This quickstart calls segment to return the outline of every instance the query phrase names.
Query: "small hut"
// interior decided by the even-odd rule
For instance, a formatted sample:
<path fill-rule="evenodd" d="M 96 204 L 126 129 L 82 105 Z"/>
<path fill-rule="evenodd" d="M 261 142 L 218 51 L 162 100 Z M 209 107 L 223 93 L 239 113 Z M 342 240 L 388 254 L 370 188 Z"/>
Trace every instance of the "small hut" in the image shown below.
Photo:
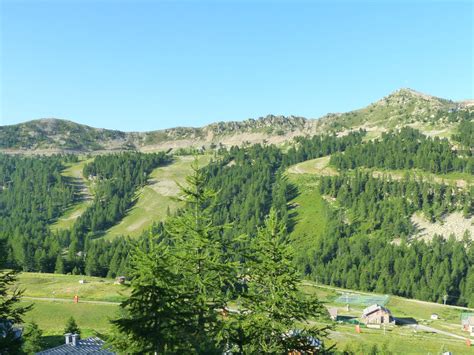
<path fill-rule="evenodd" d="M 383 325 L 387 325 L 393 323 L 393 319 L 390 311 L 386 308 L 378 304 L 374 304 L 364 309 L 361 317 L 363 322 L 369 327 L 375 327 L 379 328 Z"/>
<path fill-rule="evenodd" d="M 116 279 L 115 283 L 118 284 L 124 284 L 126 279 L 126 277 L 124 276 L 118 276 Z"/>

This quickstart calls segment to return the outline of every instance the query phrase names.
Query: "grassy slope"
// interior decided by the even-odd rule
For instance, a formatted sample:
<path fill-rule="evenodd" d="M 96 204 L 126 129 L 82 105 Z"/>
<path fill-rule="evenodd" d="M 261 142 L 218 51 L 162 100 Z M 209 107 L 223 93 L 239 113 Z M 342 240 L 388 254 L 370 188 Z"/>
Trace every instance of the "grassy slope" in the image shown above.
<path fill-rule="evenodd" d="M 107 333 L 110 329 L 109 319 L 116 317 L 119 307 L 118 305 L 110 304 L 99 304 L 77 303 L 79 304 L 53 301 L 33 300 L 26 300 L 22 301 L 29 304 L 33 303 L 34 307 L 32 311 L 28 312 L 24 319 L 26 322 L 35 321 L 44 332 L 44 335 L 57 336 L 56 341 L 50 343 L 51 347 L 63 344 L 63 331 L 68 319 L 73 316 L 82 332 L 82 337 L 93 336 L 94 332 Z"/>
<path fill-rule="evenodd" d="M 73 299 L 74 295 L 78 295 L 81 300 L 94 301 L 92 300 L 115 302 L 122 301 L 129 293 L 129 287 L 125 285 L 115 285 L 113 279 L 75 275 L 50 274 L 44 273 L 21 273 L 19 277 L 19 287 L 25 290 L 24 296 L 29 297 L 56 298 Z M 78 280 L 85 280 L 86 284 L 80 284 Z"/>
<path fill-rule="evenodd" d="M 296 223 L 291 233 L 292 243 L 295 249 L 299 251 L 298 256 L 302 258 L 310 258 L 311 251 L 314 247 L 315 239 L 323 237 L 328 219 L 326 202 L 319 193 L 318 180 L 316 176 L 305 174 L 293 174 L 289 173 L 288 176 L 290 182 L 297 186 L 299 195 L 291 201 L 289 205 L 293 206 L 295 213 L 294 218 Z M 307 253 L 302 253 L 303 249 Z"/>
<path fill-rule="evenodd" d="M 79 216 L 85 211 L 91 202 L 90 195 L 88 189 L 88 185 L 82 174 L 83 169 L 85 165 L 94 159 L 85 159 L 74 164 L 70 164 L 67 168 L 63 170 L 62 175 L 69 178 L 74 182 L 80 184 L 79 187 L 85 188 L 81 196 L 81 199 L 72 204 L 64 213 L 64 214 L 55 221 L 50 227 L 52 231 L 71 228 L 74 223 Z"/>
<path fill-rule="evenodd" d="M 289 180 L 298 187 L 299 195 L 291 202 L 295 207 L 297 224 L 292 232 L 295 248 L 307 251 L 303 258 L 309 257 L 315 240 L 324 236 L 324 232 L 327 221 L 327 203 L 320 195 L 318 189 L 318 176 L 333 174 L 334 170 L 327 166 L 329 158 L 320 158 L 298 164 L 288 169 Z M 356 333 L 353 325 L 338 324 L 329 342 L 337 342 L 339 349 L 343 349 L 347 346 L 352 349 L 356 348 L 366 350 L 376 343 L 379 347 L 385 343 L 389 350 L 399 354 L 418 353 L 440 353 L 443 349 L 463 354 L 470 353 L 463 341 L 448 336 L 420 331 L 414 332 L 413 328 L 403 327 L 397 327 L 387 330 L 385 336 L 383 330 L 369 329 L 364 329 L 360 335 Z M 460 316 L 461 310 L 451 308 L 436 304 L 423 303 L 398 297 L 392 297 L 387 305 L 394 315 L 403 318 L 413 317 L 421 324 L 463 336 L 467 335 L 460 330 Z M 332 303 L 340 292 L 326 288 L 311 286 L 304 286 L 305 291 L 311 294 L 315 294 L 329 306 L 338 306 L 343 313 L 343 305 Z M 350 314 L 359 316 L 364 306 L 352 308 Z M 441 320 L 431 321 L 430 316 L 433 312 L 439 313 Z M 442 176 L 448 180 L 462 178 L 459 176 Z"/>
<path fill-rule="evenodd" d="M 79 289 L 80 300 L 100 300 L 104 301 L 117 300 L 129 291 L 127 287 L 113 284 L 113 280 L 82 276 L 28 273 L 21 273 L 20 278 L 20 286 L 25 289 L 25 296 L 48 297 L 55 291 L 55 297 L 68 299 L 68 302 L 24 299 L 24 303 L 34 303 L 34 309 L 25 316 L 25 321 L 36 321 L 44 331 L 48 345 L 53 346 L 63 343 L 62 333 L 68 317 L 73 316 L 82 330 L 84 336 L 93 335 L 95 331 L 103 333 L 107 333 L 110 329 L 109 319 L 114 318 L 119 310 L 118 305 L 113 304 L 73 303 L 70 290 Z M 352 348 L 360 346 L 366 351 L 373 343 L 379 345 L 386 343 L 388 349 L 398 354 L 417 353 L 423 354 L 440 352 L 443 347 L 455 353 L 462 354 L 469 353 L 463 341 L 443 335 L 435 334 L 419 331 L 415 333 L 411 328 L 398 326 L 386 330 L 386 334 L 381 330 L 364 328 L 361 334 L 356 333 L 353 325 L 337 324 L 331 334 L 329 344 L 336 342 L 342 351 L 348 344 Z M 464 336 L 468 334 L 460 331 L 460 314 L 463 310 L 432 303 L 423 303 L 399 297 L 392 297 L 387 305 L 395 317 L 414 317 L 419 323 Z M 340 313 L 344 313 L 359 316 L 363 307 L 351 306 L 350 312 L 344 312 L 344 305 L 334 303 L 335 298 L 341 293 L 348 292 L 358 293 L 353 291 L 329 287 L 305 281 L 302 289 L 308 294 L 316 296 L 328 307 L 339 307 Z M 442 319 L 433 322 L 428 318 L 432 312 L 438 313 Z M 84 278 L 90 283 L 83 285 L 77 283 L 80 278 Z"/>
<path fill-rule="evenodd" d="M 128 235 L 134 237 L 138 236 L 154 222 L 162 220 L 166 217 L 168 209 L 171 213 L 178 208 L 179 204 L 172 199 L 179 191 L 176 182 L 183 183 L 186 176 L 191 172 L 191 165 L 194 159 L 192 156 L 177 156 L 176 161 L 167 166 L 157 168 L 151 173 L 149 184 L 140 190 L 137 194 L 137 201 L 120 223 L 114 226 L 107 231 L 105 237 L 109 238 L 113 238 L 120 235 Z M 199 165 L 206 165 L 210 160 L 210 156 L 198 156 Z"/>
<path fill-rule="evenodd" d="M 379 347 L 385 343 L 389 350 L 399 354 L 418 354 L 439 353 L 444 348 L 455 353 L 465 354 L 470 353 L 463 340 L 458 339 L 444 335 L 421 331 L 415 332 L 413 328 L 399 326 L 387 328 L 385 335 L 383 329 L 372 329 L 362 328 L 362 334 L 356 334 L 354 325 L 339 323 L 331 334 L 329 343 L 336 342 L 339 350 L 349 346 L 353 349 L 358 346 L 365 350 L 376 343 Z M 460 330 L 460 316 L 463 310 L 439 304 L 418 301 L 392 296 L 386 306 L 396 318 L 413 318 L 420 324 L 462 336 L 466 338 L 469 334 Z M 345 309 L 345 305 L 334 303 L 337 296 L 349 290 L 321 286 L 314 283 L 305 281 L 303 289 L 307 294 L 317 296 L 328 308 L 337 307 L 340 314 L 359 317 L 364 306 L 351 306 L 349 313 Z M 429 316 L 435 312 L 441 316 L 439 320 L 432 321 Z M 358 292 L 348 291 L 354 293 Z"/>

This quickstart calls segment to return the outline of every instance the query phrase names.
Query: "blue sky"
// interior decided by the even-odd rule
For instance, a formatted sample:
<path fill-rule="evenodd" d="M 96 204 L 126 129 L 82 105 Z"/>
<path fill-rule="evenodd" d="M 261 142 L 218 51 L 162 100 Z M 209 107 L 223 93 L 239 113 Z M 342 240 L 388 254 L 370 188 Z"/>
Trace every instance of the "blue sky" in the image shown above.
<path fill-rule="evenodd" d="M 455 100 L 473 98 L 473 6 L 471 2 L 435 2 L 277 1 L 189 1 L 35 0 L 1 0 L 1 32 L 0 123 L 4 125 L 45 117 L 63 118 L 94 126 L 132 131 L 140 131 L 179 126 L 199 126 L 216 121 L 239 120 L 271 114 L 295 115 L 318 117 L 328 112 L 341 112 L 362 107 L 401 87 L 409 87 L 419 91 Z"/>

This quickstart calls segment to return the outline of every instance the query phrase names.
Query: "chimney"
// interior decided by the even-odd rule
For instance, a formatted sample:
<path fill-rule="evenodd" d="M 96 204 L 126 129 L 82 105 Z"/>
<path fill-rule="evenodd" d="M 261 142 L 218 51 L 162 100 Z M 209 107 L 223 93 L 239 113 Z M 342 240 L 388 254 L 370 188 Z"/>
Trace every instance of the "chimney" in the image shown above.
<path fill-rule="evenodd" d="M 78 340 L 79 342 L 80 338 L 79 334 L 74 333 L 74 334 L 71 335 L 72 344 L 73 346 L 77 346 L 78 344 Z"/>
<path fill-rule="evenodd" d="M 65 336 L 65 344 L 70 344 L 71 340 L 71 335 L 73 334 L 69 333 L 67 333 L 63 336 Z"/>

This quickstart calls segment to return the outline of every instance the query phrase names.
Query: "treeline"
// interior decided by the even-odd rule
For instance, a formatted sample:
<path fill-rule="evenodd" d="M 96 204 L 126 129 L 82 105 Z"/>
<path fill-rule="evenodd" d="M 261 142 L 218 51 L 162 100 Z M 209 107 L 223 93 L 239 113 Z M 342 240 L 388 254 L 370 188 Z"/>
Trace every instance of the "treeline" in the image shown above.
<path fill-rule="evenodd" d="M 363 144 L 350 146 L 343 154 L 335 154 L 331 156 L 330 163 L 341 170 L 352 169 L 359 167 L 370 167 L 392 169 L 408 169 L 417 168 L 428 172 L 445 174 L 454 171 L 474 173 L 474 157 L 460 157 L 451 145 L 447 139 L 444 139 L 427 137 L 418 131 L 408 127 L 404 127 L 400 131 L 396 132 L 383 133 L 380 140 L 370 141 Z"/>
<path fill-rule="evenodd" d="M 409 217 L 416 211 L 422 211 L 429 217 L 434 218 L 455 210 L 464 209 L 464 213 L 470 216 L 473 212 L 473 191 L 462 192 L 455 187 L 424 182 L 408 177 L 401 181 L 393 181 L 375 178 L 365 173 L 356 172 L 354 176 L 348 175 L 321 178 L 320 193 L 334 199 L 336 207 L 330 208 L 329 224 L 323 238 L 317 239 L 311 251 L 304 251 L 298 255 L 299 266 L 309 277 L 321 282 L 340 287 L 391 294 L 437 302 L 441 302 L 444 295 L 448 295 L 448 303 L 474 306 L 474 244 L 467 233 L 461 242 L 447 236 L 437 236 L 430 243 L 406 238 L 415 231 Z"/>
<path fill-rule="evenodd" d="M 283 158 L 283 164 L 285 167 L 291 165 L 308 160 L 317 158 L 344 151 L 349 147 L 359 145 L 366 133 L 363 129 L 358 131 L 354 131 L 342 137 L 338 137 L 334 134 L 328 135 L 316 135 L 312 137 L 295 137 L 295 145 L 289 149 Z"/>
<path fill-rule="evenodd" d="M 408 176 L 399 181 L 393 181 L 386 177 L 381 179 L 372 177 L 370 174 L 356 171 L 354 175 L 343 174 L 339 176 L 321 177 L 320 190 L 321 194 L 330 196 L 336 200 L 338 205 L 344 208 L 353 228 L 360 234 L 375 233 L 389 240 L 395 237 L 407 237 L 414 232 L 414 227 L 410 220 L 411 215 L 417 211 L 422 211 L 430 221 L 440 220 L 443 215 L 461 209 L 466 218 L 474 212 L 473 197 L 473 191 L 464 191 L 456 187 L 442 184 L 434 184 Z"/>
<path fill-rule="evenodd" d="M 46 268 L 50 260 L 55 260 L 57 255 L 61 253 L 61 244 L 50 233 L 48 223 L 58 217 L 74 200 L 74 189 L 61 174 L 66 162 L 74 161 L 78 158 L 71 156 L 27 157 L 4 155 L 0 155 L 0 239 L 8 242 L 7 266 L 19 266 L 25 270 L 41 270 Z"/>
<path fill-rule="evenodd" d="M 12 268 L 17 268 L 27 271 L 69 273 L 81 273 L 88 272 L 92 275 L 109 276 L 124 272 L 126 259 L 127 241 L 121 237 L 111 242 L 97 242 L 92 240 L 122 218 L 132 204 L 136 189 L 145 184 L 148 176 L 152 169 L 169 161 L 169 157 L 164 154 L 121 153 L 97 157 L 83 169 L 85 174 L 95 186 L 95 194 L 93 202 L 77 220 L 70 230 L 63 230 L 53 233 L 50 229 L 50 224 L 54 222 L 74 200 L 77 192 L 61 173 L 67 162 L 77 162 L 76 156 L 29 157 L 0 155 L 0 179 L 1 183 L 0 198 L 0 239 L 7 241 L 7 265 Z"/>
<path fill-rule="evenodd" d="M 474 120 L 463 120 L 458 127 L 457 133 L 453 135 L 453 139 L 461 143 L 463 147 L 467 148 L 467 153 L 471 155 L 474 153 Z"/>
<path fill-rule="evenodd" d="M 402 296 L 441 303 L 446 294 L 448 304 L 455 304 L 465 306 L 474 307 L 474 244 L 470 243 L 458 242 L 453 239 L 446 240 L 442 237 L 437 237 L 428 243 L 421 241 L 413 241 L 408 244 L 404 243 L 400 245 L 389 243 L 382 238 L 377 238 L 364 234 L 359 234 L 350 226 L 345 224 L 343 216 L 335 214 L 332 218 L 325 237 L 317 240 L 311 255 L 304 266 L 307 276 L 319 282 L 340 287 Z"/>
<path fill-rule="evenodd" d="M 68 253 L 65 271 L 81 274 L 86 271 L 86 260 L 100 253 L 99 259 L 88 261 L 93 264 L 87 268 L 88 274 L 102 276 L 111 270 L 93 266 L 98 265 L 111 264 L 116 251 L 112 246 L 118 247 L 122 245 L 120 241 L 114 244 L 101 244 L 95 245 L 92 241 L 103 234 L 106 229 L 112 226 L 123 218 L 127 210 L 132 206 L 136 190 L 146 183 L 149 174 L 154 168 L 169 162 L 169 157 L 164 153 L 147 154 L 131 152 L 117 154 L 98 156 L 90 163 L 85 166 L 83 172 L 84 176 L 95 183 L 93 202 L 76 221 L 71 230 L 64 230 L 59 233 L 68 245 Z M 58 259 L 55 264 L 62 263 Z M 55 272 L 61 272 L 57 267 Z M 93 255 L 88 255 L 90 250 Z"/>

